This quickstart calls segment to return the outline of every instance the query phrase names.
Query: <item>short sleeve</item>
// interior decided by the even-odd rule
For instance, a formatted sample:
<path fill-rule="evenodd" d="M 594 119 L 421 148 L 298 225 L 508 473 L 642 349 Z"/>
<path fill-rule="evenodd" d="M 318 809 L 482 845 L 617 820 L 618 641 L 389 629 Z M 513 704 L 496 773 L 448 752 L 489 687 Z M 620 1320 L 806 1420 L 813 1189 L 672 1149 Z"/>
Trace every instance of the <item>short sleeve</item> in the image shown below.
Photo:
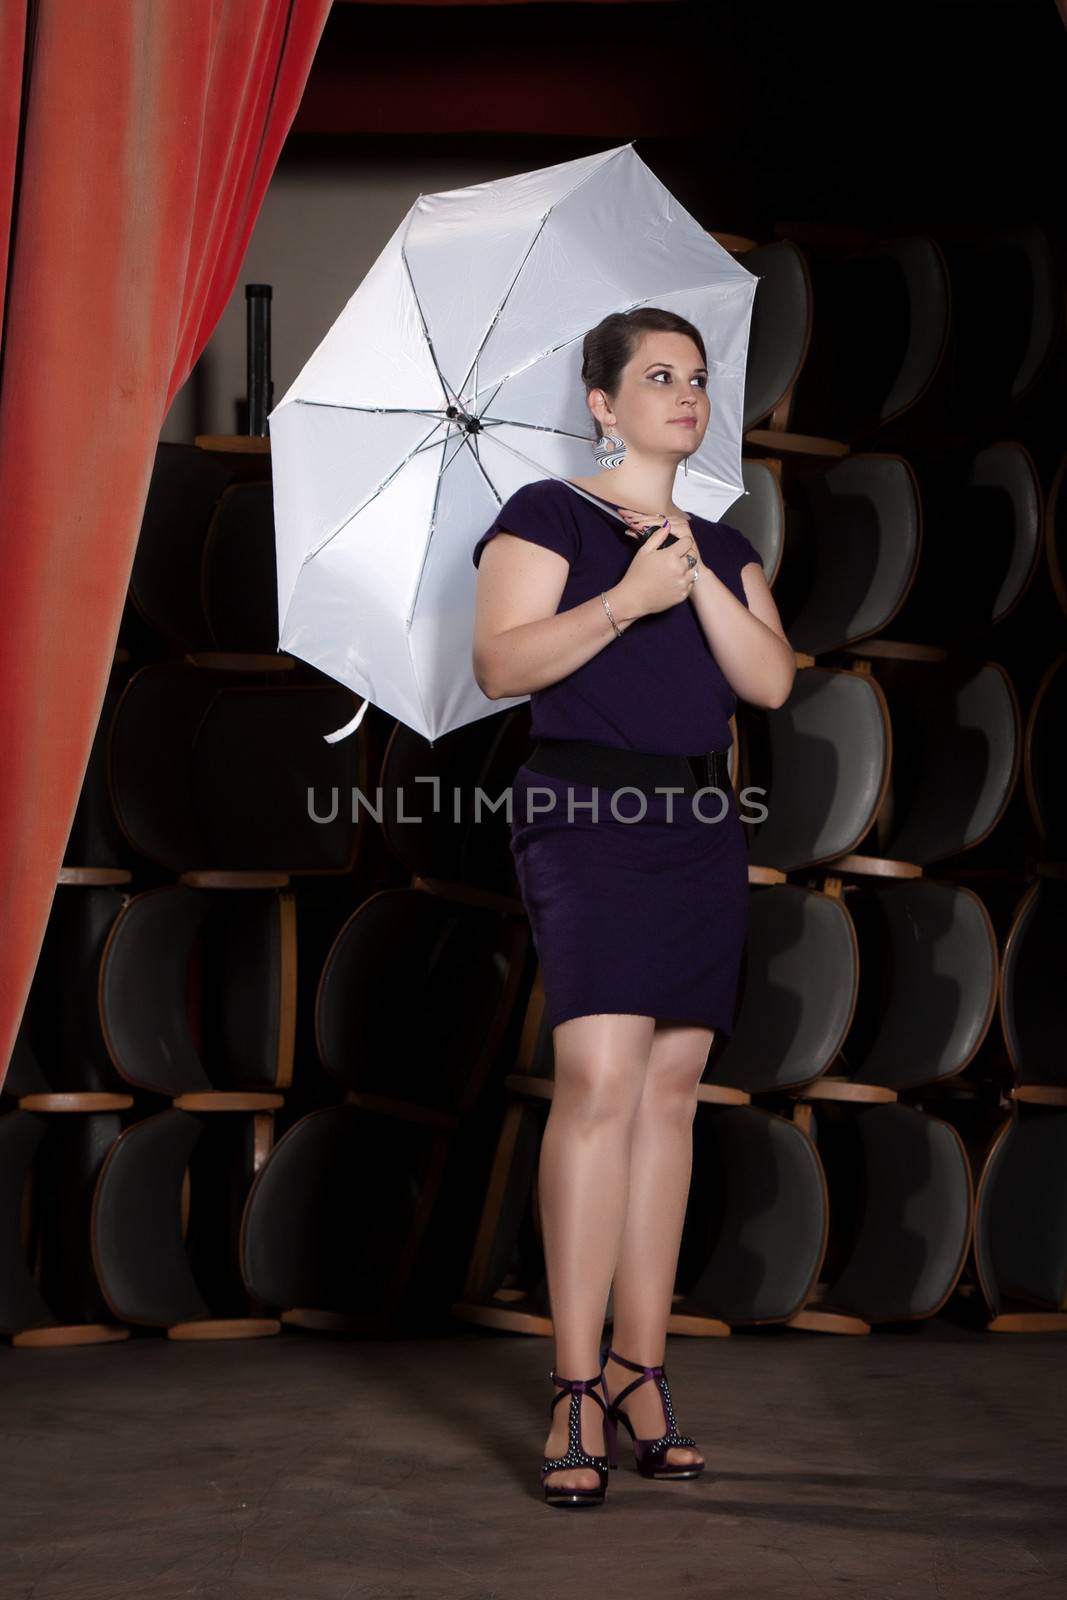
<path fill-rule="evenodd" d="M 573 564 L 578 553 L 579 535 L 577 523 L 569 507 L 565 510 L 553 490 L 553 480 L 540 480 L 523 485 L 502 504 L 497 516 L 475 545 L 472 558 L 476 568 L 486 544 L 498 532 L 508 532 L 554 551 Z"/>
<path fill-rule="evenodd" d="M 741 531 L 732 525 L 720 524 L 721 527 L 727 528 L 735 543 L 738 571 L 751 562 L 757 562 L 762 569 L 764 565 L 762 556 L 756 548 Z"/>

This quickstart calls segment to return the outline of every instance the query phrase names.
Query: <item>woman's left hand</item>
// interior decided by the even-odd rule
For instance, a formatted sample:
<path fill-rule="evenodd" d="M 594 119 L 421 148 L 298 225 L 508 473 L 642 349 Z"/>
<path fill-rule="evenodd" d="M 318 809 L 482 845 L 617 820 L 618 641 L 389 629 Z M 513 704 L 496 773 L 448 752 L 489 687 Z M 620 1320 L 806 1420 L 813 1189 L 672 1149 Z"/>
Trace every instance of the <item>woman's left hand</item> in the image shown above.
<path fill-rule="evenodd" d="M 656 517 L 636 512 L 624 507 L 618 507 L 619 513 L 627 523 L 627 537 L 637 539 L 637 530 L 647 527 L 659 527 L 668 519 L 670 523 L 669 533 L 679 539 L 684 540 L 688 537 L 692 544 L 691 554 L 695 557 L 696 565 L 690 570 L 695 581 L 703 570 L 698 543 L 687 518 L 664 514 Z"/>

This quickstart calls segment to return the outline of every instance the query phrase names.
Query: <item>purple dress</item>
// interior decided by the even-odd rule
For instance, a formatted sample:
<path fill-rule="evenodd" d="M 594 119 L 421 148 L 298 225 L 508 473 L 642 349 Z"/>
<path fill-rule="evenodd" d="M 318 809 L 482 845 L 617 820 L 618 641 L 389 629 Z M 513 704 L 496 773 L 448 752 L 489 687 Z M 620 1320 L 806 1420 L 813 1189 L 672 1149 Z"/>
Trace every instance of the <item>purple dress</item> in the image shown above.
<path fill-rule="evenodd" d="M 537 773 L 523 764 L 512 779 L 511 850 L 542 973 L 549 1027 L 583 1014 L 624 1013 L 697 1024 L 731 1034 L 748 913 L 748 851 L 732 789 L 725 811 L 717 796 L 619 793 L 612 812 L 613 790 Z M 714 658 L 691 602 L 638 618 L 575 672 L 531 695 L 531 727 L 534 737 L 584 740 L 641 751 L 687 756 L 728 747 L 736 697 Z M 503 530 L 563 554 L 571 566 L 557 611 L 569 610 L 621 581 L 638 547 L 618 519 L 554 478 L 527 483 L 508 499 L 473 550 L 475 567 L 488 540 Z M 761 557 L 744 535 L 730 525 L 689 515 L 702 562 L 746 605 L 740 569 Z"/>

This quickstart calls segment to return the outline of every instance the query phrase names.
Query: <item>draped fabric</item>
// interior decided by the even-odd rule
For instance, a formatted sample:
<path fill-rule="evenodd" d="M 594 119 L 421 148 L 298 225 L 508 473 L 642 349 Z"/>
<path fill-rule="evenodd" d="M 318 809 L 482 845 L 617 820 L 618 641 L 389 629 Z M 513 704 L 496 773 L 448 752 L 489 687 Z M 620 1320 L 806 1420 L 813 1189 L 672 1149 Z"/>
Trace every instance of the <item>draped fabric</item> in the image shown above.
<path fill-rule="evenodd" d="M 5 1073 L 39 952 L 105 691 L 160 431 L 172 400 L 195 364 L 231 295 L 260 205 L 300 99 L 332 0 L 32 0 L 0 8 L 0 283 L 4 333 L 0 364 L 0 885 L 0 1081 Z"/>

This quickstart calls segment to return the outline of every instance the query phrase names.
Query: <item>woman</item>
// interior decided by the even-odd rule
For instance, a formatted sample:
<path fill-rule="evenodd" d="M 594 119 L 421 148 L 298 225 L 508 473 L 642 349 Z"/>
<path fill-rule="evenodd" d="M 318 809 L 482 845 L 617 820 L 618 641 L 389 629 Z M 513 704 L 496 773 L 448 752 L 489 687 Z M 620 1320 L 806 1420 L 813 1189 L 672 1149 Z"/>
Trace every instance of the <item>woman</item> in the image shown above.
<path fill-rule="evenodd" d="M 704 1468 L 698 1448 L 676 1429 L 662 1361 L 691 1172 L 696 1093 L 716 1031 L 730 1032 L 747 920 L 747 849 L 724 761 L 736 696 L 762 707 L 780 707 L 791 691 L 796 666 L 755 550 L 737 529 L 682 512 L 672 499 L 676 470 L 701 445 L 710 415 L 706 350 L 698 329 L 674 312 L 647 307 L 609 316 L 584 337 L 582 374 L 605 468 L 599 478 L 569 480 L 625 514 L 626 526 L 556 478 L 526 484 L 507 500 L 473 552 L 479 571 L 473 661 L 477 682 L 491 699 L 529 694 L 536 747 L 513 781 L 511 846 L 541 968 L 555 1057 L 555 1087 L 539 1160 L 540 1206 L 555 1347 L 550 1427 L 541 1474 L 547 1504 L 602 1504 L 618 1421 L 628 1426 L 643 1475 L 693 1478 Z M 610 1289 L 614 1288 L 612 1347 L 596 1356 Z"/>

